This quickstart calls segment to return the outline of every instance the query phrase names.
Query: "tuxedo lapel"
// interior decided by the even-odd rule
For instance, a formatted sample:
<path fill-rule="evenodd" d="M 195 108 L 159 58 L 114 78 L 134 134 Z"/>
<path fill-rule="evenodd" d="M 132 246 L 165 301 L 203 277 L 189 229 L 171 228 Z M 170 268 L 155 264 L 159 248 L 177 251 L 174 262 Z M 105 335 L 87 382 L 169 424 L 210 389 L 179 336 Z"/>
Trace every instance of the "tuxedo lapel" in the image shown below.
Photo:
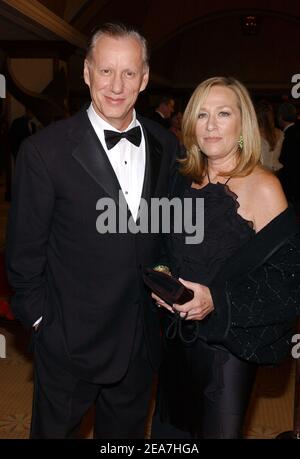
<path fill-rule="evenodd" d="M 161 145 L 146 127 L 142 124 L 143 133 L 144 133 L 146 153 L 146 164 L 145 171 L 143 188 L 142 193 L 142 197 L 148 201 L 151 197 L 155 196 L 156 192 L 157 184 L 160 172 L 162 156 L 162 147 Z"/>
<path fill-rule="evenodd" d="M 120 186 L 114 171 L 108 158 L 93 128 L 88 119 L 84 121 L 86 129 L 80 129 L 80 135 L 77 134 L 78 142 L 72 153 L 72 155 L 85 170 L 99 185 L 102 188 L 118 203 L 119 197 Z"/>

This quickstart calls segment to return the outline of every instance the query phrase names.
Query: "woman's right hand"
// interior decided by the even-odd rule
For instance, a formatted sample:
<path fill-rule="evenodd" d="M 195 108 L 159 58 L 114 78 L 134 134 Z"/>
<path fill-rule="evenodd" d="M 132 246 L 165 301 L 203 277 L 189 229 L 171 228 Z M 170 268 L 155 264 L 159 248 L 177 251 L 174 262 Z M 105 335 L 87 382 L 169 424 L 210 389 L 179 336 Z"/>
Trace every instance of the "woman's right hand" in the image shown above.
<path fill-rule="evenodd" d="M 186 320 L 202 320 L 209 314 L 214 310 L 214 306 L 210 290 L 207 286 L 197 283 L 189 281 L 184 280 L 179 278 L 180 282 L 187 288 L 193 291 L 194 295 L 193 299 L 181 305 L 177 304 L 173 305 L 175 311 L 177 311 L 180 315 L 180 317 Z"/>

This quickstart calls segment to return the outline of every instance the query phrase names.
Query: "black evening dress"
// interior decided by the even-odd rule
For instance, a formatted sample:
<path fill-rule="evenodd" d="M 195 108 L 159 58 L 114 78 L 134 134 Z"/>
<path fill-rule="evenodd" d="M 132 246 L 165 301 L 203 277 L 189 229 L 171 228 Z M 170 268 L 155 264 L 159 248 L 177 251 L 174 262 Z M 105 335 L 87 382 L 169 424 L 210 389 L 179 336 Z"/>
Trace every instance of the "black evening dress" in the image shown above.
<path fill-rule="evenodd" d="M 163 311 L 163 327 L 164 357 L 159 380 L 156 411 L 153 421 L 152 438 L 184 438 L 188 437 L 207 438 L 241 438 L 243 423 L 256 373 L 256 366 L 240 360 L 220 345 L 209 345 L 197 336 L 197 326 L 205 327 L 205 323 L 209 320 L 209 316 L 197 324 L 193 321 L 183 321 L 173 314 Z M 226 183 L 210 183 L 199 189 L 192 188 L 189 183 L 181 193 L 181 199 L 188 198 L 193 201 L 198 198 L 204 198 L 204 238 L 201 244 L 185 244 L 185 233 L 171 234 L 168 242 L 170 265 L 173 274 L 177 277 L 209 286 L 224 262 L 239 248 L 255 235 L 252 222 L 247 221 L 238 214 L 239 203 L 236 196 Z M 196 222 L 195 214 L 192 221 Z"/>

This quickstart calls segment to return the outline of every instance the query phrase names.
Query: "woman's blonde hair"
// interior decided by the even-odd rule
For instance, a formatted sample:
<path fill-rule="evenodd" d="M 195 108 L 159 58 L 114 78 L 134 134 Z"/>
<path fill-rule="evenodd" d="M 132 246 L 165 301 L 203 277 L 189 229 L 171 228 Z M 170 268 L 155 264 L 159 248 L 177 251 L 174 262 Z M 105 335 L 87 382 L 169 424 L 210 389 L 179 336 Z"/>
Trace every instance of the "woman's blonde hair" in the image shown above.
<path fill-rule="evenodd" d="M 210 90 L 214 86 L 218 86 L 230 88 L 236 94 L 239 109 L 241 114 L 241 135 L 243 139 L 243 145 L 241 149 L 238 143 L 240 139 L 237 139 L 237 146 L 238 158 L 236 166 L 230 171 L 219 175 L 234 176 L 245 176 L 249 174 L 259 162 L 261 152 L 260 135 L 256 115 L 251 99 L 247 90 L 240 82 L 233 78 L 229 77 L 213 77 L 204 81 L 196 88 L 189 101 L 183 116 L 182 128 L 183 136 L 183 141 L 187 151 L 187 157 L 181 161 L 181 173 L 195 181 L 201 183 L 207 171 L 207 165 L 206 156 L 199 148 L 196 136 L 196 126 L 198 119 L 200 108 L 203 104 Z"/>

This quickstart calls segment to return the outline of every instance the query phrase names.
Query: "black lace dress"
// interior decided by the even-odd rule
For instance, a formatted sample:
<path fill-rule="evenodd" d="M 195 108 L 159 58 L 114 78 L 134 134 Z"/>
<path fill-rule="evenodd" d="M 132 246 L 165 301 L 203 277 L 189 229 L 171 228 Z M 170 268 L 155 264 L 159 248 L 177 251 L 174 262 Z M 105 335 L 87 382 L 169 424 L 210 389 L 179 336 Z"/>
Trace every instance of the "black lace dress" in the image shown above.
<path fill-rule="evenodd" d="M 153 423 L 153 438 L 185 438 L 184 431 L 200 438 L 237 438 L 241 436 L 243 422 L 255 376 L 256 367 L 238 359 L 221 346 L 208 345 L 194 335 L 197 330 L 195 321 L 177 321 L 173 314 L 163 313 L 164 343 L 164 359 L 160 375 L 157 408 Z M 170 235 L 169 254 L 172 273 L 181 278 L 209 286 L 215 275 L 226 260 L 255 234 L 252 222 L 247 221 L 238 214 L 239 203 L 235 194 L 231 192 L 227 184 L 209 183 L 199 190 L 187 186 L 181 197 L 193 199 L 204 198 L 204 238 L 201 244 L 185 244 L 185 233 Z M 205 321 L 209 320 L 209 316 L 201 322 L 201 327 L 205 326 Z"/>
<path fill-rule="evenodd" d="M 185 191 L 183 197 L 193 200 L 200 198 L 204 199 L 204 238 L 201 244 L 184 244 L 186 234 L 172 234 L 172 272 L 177 276 L 191 281 L 209 285 L 222 265 L 233 253 L 250 239 L 255 234 L 253 228 L 253 223 L 242 218 L 238 213 L 239 205 L 237 197 L 230 189 L 227 184 L 228 180 L 225 184 L 219 183 L 214 184 L 209 182 L 207 185 L 199 189 L 189 187 Z M 193 212 L 195 212 L 196 206 L 192 205 Z M 193 214 L 193 223 L 197 222 Z"/>

